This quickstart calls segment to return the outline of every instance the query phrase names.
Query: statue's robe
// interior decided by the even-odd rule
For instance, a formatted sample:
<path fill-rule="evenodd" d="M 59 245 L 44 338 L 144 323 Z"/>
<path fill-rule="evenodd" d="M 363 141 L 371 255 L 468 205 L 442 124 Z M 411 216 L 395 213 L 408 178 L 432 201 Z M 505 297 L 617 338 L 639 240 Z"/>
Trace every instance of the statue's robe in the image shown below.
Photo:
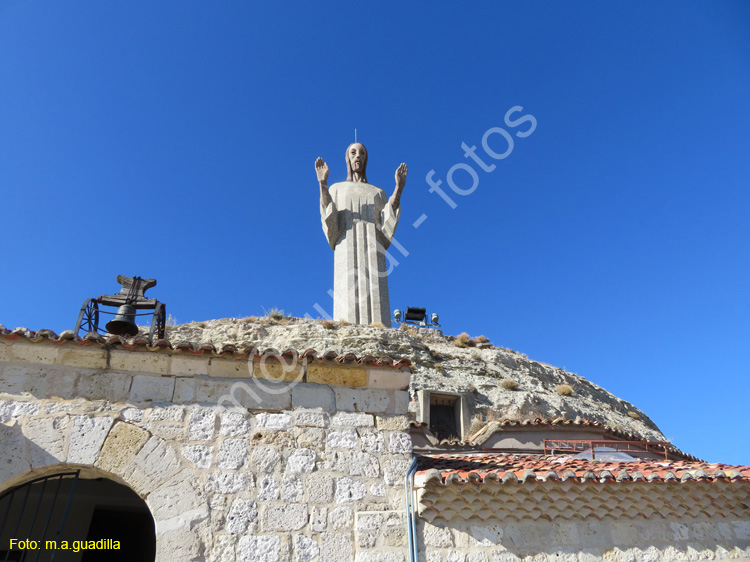
<path fill-rule="evenodd" d="M 391 204 L 383 190 L 370 184 L 346 181 L 334 184 L 330 188 L 331 202 L 325 209 L 321 201 L 321 216 L 323 229 L 334 254 L 334 319 L 362 325 L 378 322 L 390 327 L 390 311 L 385 250 L 390 246 L 400 215 L 400 206 Z"/>

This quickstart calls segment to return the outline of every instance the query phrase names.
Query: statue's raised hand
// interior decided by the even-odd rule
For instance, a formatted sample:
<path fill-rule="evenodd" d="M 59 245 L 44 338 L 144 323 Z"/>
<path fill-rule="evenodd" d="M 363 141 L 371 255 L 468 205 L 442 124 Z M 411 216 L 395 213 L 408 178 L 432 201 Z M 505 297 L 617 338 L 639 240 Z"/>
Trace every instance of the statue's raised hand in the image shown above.
<path fill-rule="evenodd" d="M 405 163 L 402 163 L 396 171 L 395 175 L 396 185 L 396 189 L 400 192 L 403 188 L 405 184 L 407 173 L 407 167 Z"/>
<path fill-rule="evenodd" d="M 315 162 L 315 165 L 317 176 L 319 183 L 327 182 L 327 180 L 329 173 L 329 169 L 327 165 L 320 156 Z"/>

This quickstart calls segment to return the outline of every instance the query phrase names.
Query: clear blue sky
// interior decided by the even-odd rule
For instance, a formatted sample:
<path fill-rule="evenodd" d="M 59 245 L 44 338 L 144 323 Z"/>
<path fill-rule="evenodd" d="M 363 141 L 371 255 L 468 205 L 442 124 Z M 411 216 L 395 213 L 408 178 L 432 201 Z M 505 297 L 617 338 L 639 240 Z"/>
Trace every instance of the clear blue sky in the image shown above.
<path fill-rule="evenodd" d="M 5 0 L 0 5 L 0 212 L 4 245 L 0 283 L 0 322 L 7 327 L 71 329 L 84 298 L 117 291 L 116 274 L 158 278 L 152 292 L 179 322 L 256 315 L 275 306 L 297 316 L 316 315 L 315 302 L 330 311 L 333 256 L 320 227 L 314 159 L 326 158 L 335 182 L 345 177 L 344 152 L 356 127 L 369 152 L 368 180 L 391 193 L 395 168 L 404 160 L 409 168 L 397 240 L 407 250 L 390 278 L 392 307 L 423 306 L 440 314 L 447 334 L 467 332 L 584 376 L 646 411 L 680 448 L 710 461 L 750 464 L 748 347 L 750 204 L 750 5 L 746 2 L 511 3 L 507 2 L 438 3 L 50 2 Z M 465 162 L 462 141 L 497 167 L 491 173 L 475 168 L 480 183 L 471 195 L 453 195 L 455 210 L 428 189 L 427 173 L 444 182 L 451 166 Z M 500 162 L 488 159 L 481 146 L 483 133 L 494 126 L 509 129 L 503 117 L 515 105 L 537 118 L 537 129 Z M 454 181 L 463 189 L 470 187 L 468 172 L 458 170 Z M 494 133 L 488 141 L 496 152 L 503 152 L 502 137 Z M 417 229 L 411 225 L 424 213 L 428 217 Z"/>

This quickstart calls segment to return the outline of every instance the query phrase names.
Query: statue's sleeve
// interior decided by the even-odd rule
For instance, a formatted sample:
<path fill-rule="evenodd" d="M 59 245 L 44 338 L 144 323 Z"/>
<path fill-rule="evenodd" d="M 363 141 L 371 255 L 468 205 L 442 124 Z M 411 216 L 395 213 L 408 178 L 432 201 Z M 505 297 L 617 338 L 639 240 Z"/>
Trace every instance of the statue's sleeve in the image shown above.
<path fill-rule="evenodd" d="M 385 244 L 384 245 L 386 249 L 389 247 L 394 235 L 400 216 L 400 204 L 395 204 L 389 199 L 384 207 L 381 216 L 381 231 L 385 240 Z"/>
<path fill-rule="evenodd" d="M 331 201 L 325 209 L 321 200 L 321 205 L 320 209 L 321 215 L 322 227 L 330 246 L 334 250 L 340 234 L 338 216 L 338 211 L 335 202 Z"/>

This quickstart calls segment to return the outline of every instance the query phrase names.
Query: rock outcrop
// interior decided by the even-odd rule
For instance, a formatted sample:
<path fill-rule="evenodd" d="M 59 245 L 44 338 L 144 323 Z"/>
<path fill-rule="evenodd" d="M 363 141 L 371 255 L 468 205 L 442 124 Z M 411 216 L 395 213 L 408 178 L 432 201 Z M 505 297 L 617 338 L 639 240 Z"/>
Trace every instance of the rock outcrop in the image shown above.
<path fill-rule="evenodd" d="M 357 355 L 390 356 L 409 359 L 413 363 L 412 392 L 422 389 L 472 393 L 478 417 L 488 419 L 522 419 L 545 418 L 584 419 L 601 422 L 622 430 L 636 434 L 648 440 L 666 441 L 665 437 L 644 412 L 581 376 L 529 359 L 526 355 L 463 336 L 446 336 L 437 330 L 408 327 L 397 329 L 372 326 L 355 326 L 326 321 L 285 317 L 252 317 L 245 319 L 220 319 L 168 327 L 167 338 L 174 343 L 181 341 L 208 343 L 219 346 L 229 343 L 241 347 L 258 347 L 261 351 L 271 348 L 281 351 L 291 347 L 300 351 L 312 348 L 320 352 L 332 350 L 340 354 L 352 353 Z"/>

